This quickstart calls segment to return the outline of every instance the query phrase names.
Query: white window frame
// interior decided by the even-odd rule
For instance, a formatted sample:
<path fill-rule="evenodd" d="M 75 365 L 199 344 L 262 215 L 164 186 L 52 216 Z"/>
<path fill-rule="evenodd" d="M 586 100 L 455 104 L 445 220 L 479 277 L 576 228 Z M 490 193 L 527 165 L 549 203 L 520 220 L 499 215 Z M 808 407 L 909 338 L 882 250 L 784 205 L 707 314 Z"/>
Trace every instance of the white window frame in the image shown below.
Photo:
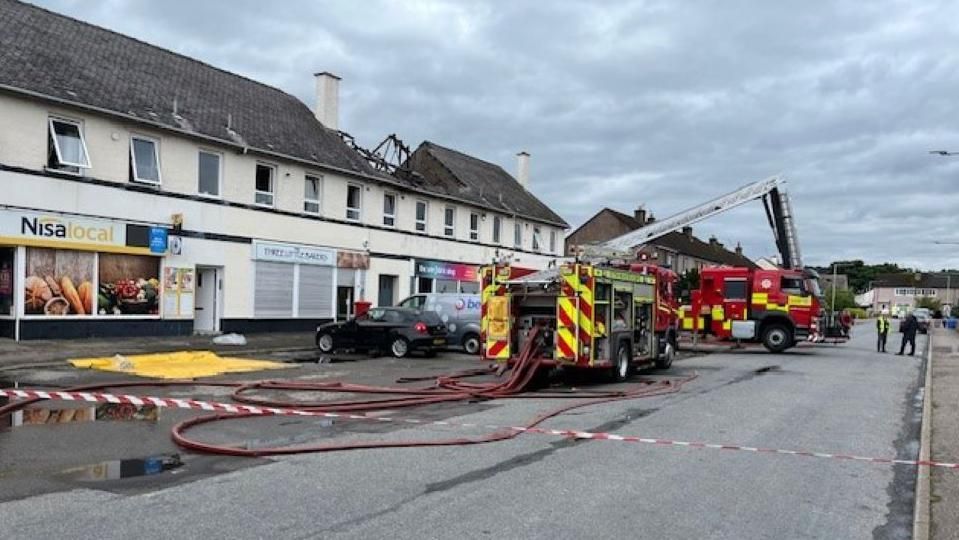
<path fill-rule="evenodd" d="M 495 244 L 501 244 L 502 224 L 502 218 L 499 216 L 493 216 L 492 225 L 492 242 Z"/>
<path fill-rule="evenodd" d="M 394 192 L 384 192 L 384 196 L 383 200 L 384 204 L 383 213 L 383 226 L 393 228 L 396 226 L 397 215 L 398 195 Z M 388 197 L 392 197 L 393 203 L 393 209 L 392 214 L 388 214 L 386 210 L 386 201 Z"/>
<path fill-rule="evenodd" d="M 480 214 L 475 212 L 469 212 L 469 239 L 472 241 L 480 241 Z M 475 219 L 475 228 L 474 225 L 474 217 Z"/>
<path fill-rule="evenodd" d="M 362 219 L 363 193 L 363 186 L 358 184 L 348 183 L 347 188 L 345 205 L 346 207 L 346 220 L 353 222 L 360 222 Z M 357 207 L 353 208 L 349 207 L 349 194 L 351 188 L 355 188 L 358 193 Z M 350 217 L 350 212 L 355 211 L 357 215 L 354 217 Z"/>
<path fill-rule="evenodd" d="M 162 185 L 162 175 L 160 161 L 160 153 L 159 149 L 160 143 L 158 139 L 151 137 L 135 134 L 131 134 L 130 138 L 129 149 L 131 163 L 132 177 L 132 182 L 157 186 Z M 154 160 L 156 161 L 157 175 L 157 180 L 142 178 L 139 177 L 136 162 L 136 156 L 134 148 L 134 141 L 149 142 L 153 145 Z"/>
<path fill-rule="evenodd" d="M 557 231 L 553 229 L 550 230 L 549 251 L 551 253 L 556 253 L 557 237 Z"/>
<path fill-rule="evenodd" d="M 223 182 L 224 160 L 224 155 L 220 152 L 213 151 L 208 149 L 200 148 L 197 152 L 197 192 L 199 196 L 217 199 L 222 199 L 223 193 Z M 217 173 L 217 193 L 216 195 L 200 191 L 200 155 L 203 154 L 211 155 L 217 157 L 218 162 Z"/>
<path fill-rule="evenodd" d="M 82 122 L 57 116 L 48 116 L 48 137 L 53 141 L 55 156 L 60 167 L 72 167 L 80 169 L 86 169 L 91 168 L 91 162 L 85 139 Z M 78 132 L 81 146 L 85 163 L 70 163 L 63 160 L 59 142 L 56 135 L 56 131 L 54 127 L 54 122 L 76 126 Z M 72 171 L 63 171 L 67 173 Z"/>
<path fill-rule="evenodd" d="M 415 220 L 414 230 L 425 234 L 428 233 L 429 213 L 429 202 L 422 199 L 417 199 L 414 206 L 414 222 Z M 422 203 L 424 209 L 422 221 L 418 217 L 418 206 Z"/>
<path fill-rule="evenodd" d="M 514 223 L 514 248 L 522 248 L 523 240 L 522 228 L 522 224 L 518 221 Z"/>
<path fill-rule="evenodd" d="M 254 190 L 255 194 L 254 199 L 254 204 L 262 207 L 273 208 L 275 204 L 276 192 L 276 184 L 277 166 L 269 163 L 257 161 L 255 166 L 254 173 Z M 271 172 L 270 179 L 270 190 L 269 192 L 258 190 L 256 186 L 256 171 L 260 166 L 268 168 Z M 260 195 L 268 195 L 270 202 L 268 203 L 258 202 L 256 197 Z"/>
<path fill-rule="evenodd" d="M 537 252 L 541 251 L 540 238 L 541 230 L 540 226 L 534 225 L 532 235 L 532 249 Z"/>
<path fill-rule="evenodd" d="M 451 238 L 455 238 L 455 231 L 456 209 L 454 206 L 444 206 L 443 231 L 443 236 Z M 447 223 L 447 212 L 452 212 L 452 223 L 450 224 Z"/>
<path fill-rule="evenodd" d="M 304 178 L 303 212 L 312 215 L 322 215 L 323 188 L 324 184 L 324 179 L 322 175 L 308 172 L 304 174 Z M 315 179 L 317 184 L 316 194 L 317 198 L 315 199 L 309 199 L 306 195 L 306 185 L 309 179 Z M 316 210 L 311 210 L 306 207 L 311 204 L 316 204 Z"/>

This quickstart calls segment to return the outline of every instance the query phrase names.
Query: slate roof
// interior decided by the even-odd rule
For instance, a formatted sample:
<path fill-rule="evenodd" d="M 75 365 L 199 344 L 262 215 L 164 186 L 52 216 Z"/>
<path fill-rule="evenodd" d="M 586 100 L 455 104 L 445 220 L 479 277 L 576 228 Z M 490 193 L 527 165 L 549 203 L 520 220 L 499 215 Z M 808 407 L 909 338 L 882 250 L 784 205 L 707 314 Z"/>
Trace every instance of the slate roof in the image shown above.
<path fill-rule="evenodd" d="M 950 274 L 942 273 L 919 273 L 920 280 L 916 280 L 916 273 L 893 273 L 891 274 L 879 274 L 874 281 L 874 287 L 897 288 L 931 288 L 946 289 L 948 285 L 953 288 L 959 288 L 959 274 L 951 274 L 951 279 L 946 277 Z"/>
<path fill-rule="evenodd" d="M 569 224 L 524 187 L 500 166 L 436 144 L 426 140 L 413 153 L 410 158 L 411 168 L 422 182 L 422 187 L 432 192 L 447 195 L 510 215 L 517 215 L 569 229 Z"/>
<path fill-rule="evenodd" d="M 44 97 L 127 116 L 136 120 L 258 150 L 270 154 L 281 155 L 371 176 L 381 176 L 360 156 L 343 142 L 337 133 L 324 127 L 304 103 L 283 91 L 138 40 L 27 4 L 11 0 L 0 0 L 0 88 L 31 93 Z"/>
<path fill-rule="evenodd" d="M 724 265 L 755 268 L 756 264 L 748 258 L 726 249 L 721 246 L 705 242 L 694 236 L 689 236 L 679 231 L 674 231 L 654 240 L 650 244 L 696 258 Z M 618 220 L 633 230 L 640 228 L 640 224 L 634 217 L 612 209 L 604 208 L 604 211 L 608 211 Z"/>

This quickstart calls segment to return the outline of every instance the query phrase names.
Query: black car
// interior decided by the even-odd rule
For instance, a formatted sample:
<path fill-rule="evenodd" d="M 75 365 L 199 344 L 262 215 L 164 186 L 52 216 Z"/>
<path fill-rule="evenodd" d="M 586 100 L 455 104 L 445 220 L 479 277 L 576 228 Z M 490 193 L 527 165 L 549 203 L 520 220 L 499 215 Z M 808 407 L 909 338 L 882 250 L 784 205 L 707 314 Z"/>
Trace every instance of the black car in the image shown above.
<path fill-rule="evenodd" d="M 343 349 L 390 352 L 394 357 L 403 357 L 413 351 L 421 351 L 428 356 L 432 356 L 447 345 L 447 327 L 436 313 L 408 308 L 386 307 L 371 309 L 365 314 L 340 323 L 329 323 L 318 327 L 316 333 L 316 344 L 322 353 L 331 353 Z"/>

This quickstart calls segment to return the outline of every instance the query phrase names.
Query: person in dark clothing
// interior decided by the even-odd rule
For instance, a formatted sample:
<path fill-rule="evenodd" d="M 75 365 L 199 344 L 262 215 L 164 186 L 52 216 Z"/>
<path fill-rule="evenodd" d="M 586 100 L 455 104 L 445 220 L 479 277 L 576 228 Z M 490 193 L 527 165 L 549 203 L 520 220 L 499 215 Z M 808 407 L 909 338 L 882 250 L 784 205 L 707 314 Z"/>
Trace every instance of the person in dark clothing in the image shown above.
<path fill-rule="evenodd" d="M 914 315 L 911 312 L 900 324 L 900 330 L 903 334 L 900 350 L 898 354 L 903 356 L 907 342 L 910 346 L 910 356 L 914 355 L 915 351 L 915 343 L 916 335 L 919 326 L 918 321 Z"/>
<path fill-rule="evenodd" d="M 877 320 L 877 333 L 878 337 L 877 344 L 877 352 L 886 352 L 886 345 L 890 323 L 889 319 L 885 313 L 881 313 Z"/>

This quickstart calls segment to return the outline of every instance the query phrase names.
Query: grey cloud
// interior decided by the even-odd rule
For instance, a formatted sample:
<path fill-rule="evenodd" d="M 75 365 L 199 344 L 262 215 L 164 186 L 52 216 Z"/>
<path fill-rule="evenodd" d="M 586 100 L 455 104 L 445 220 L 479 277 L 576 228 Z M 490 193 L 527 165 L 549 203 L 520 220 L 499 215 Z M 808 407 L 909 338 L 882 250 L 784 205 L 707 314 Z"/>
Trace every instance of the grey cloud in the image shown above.
<path fill-rule="evenodd" d="M 370 146 L 394 131 L 412 145 L 426 138 L 496 162 L 513 171 L 516 150 L 532 151 L 533 186 L 536 193 L 576 226 L 604 205 L 629 212 L 641 202 L 661 217 L 749 182 L 781 171 L 788 177 L 805 253 L 810 263 L 855 257 L 873 261 L 894 260 L 927 268 L 959 267 L 958 250 L 933 244 L 935 239 L 959 239 L 954 216 L 959 205 L 959 159 L 927 155 L 929 148 L 959 149 L 955 95 L 959 95 L 959 53 L 953 46 L 959 36 L 959 5 L 947 1 L 809 2 L 502 2 L 286 2 L 273 4 L 244 0 L 229 3 L 175 0 L 165 2 L 45 0 L 43 6 L 131 35 L 284 89 L 312 105 L 312 72 L 326 68 L 343 76 L 341 125 Z M 741 241 L 750 256 L 769 254 L 775 250 L 761 209 L 757 203 L 695 226 L 705 236 L 716 234 L 729 246 Z"/>

